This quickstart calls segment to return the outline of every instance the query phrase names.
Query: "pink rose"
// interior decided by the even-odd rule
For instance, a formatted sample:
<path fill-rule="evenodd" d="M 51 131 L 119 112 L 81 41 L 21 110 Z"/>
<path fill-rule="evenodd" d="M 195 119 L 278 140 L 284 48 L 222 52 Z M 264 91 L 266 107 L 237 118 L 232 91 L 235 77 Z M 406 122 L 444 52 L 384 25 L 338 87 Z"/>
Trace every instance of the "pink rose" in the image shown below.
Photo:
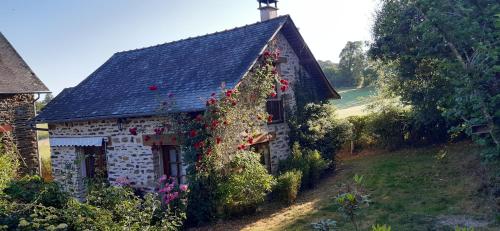
<path fill-rule="evenodd" d="M 189 186 L 185 184 L 181 184 L 179 187 L 182 192 L 183 192 L 187 191 L 188 187 Z"/>

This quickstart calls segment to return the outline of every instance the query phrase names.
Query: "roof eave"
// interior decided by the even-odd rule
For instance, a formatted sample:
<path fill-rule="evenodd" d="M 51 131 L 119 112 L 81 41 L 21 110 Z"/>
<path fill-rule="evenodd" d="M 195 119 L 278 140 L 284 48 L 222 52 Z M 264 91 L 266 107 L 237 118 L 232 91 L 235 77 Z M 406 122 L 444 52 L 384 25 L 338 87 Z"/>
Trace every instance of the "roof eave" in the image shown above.
<path fill-rule="evenodd" d="M 316 59 L 303 38 L 295 25 L 292 19 L 289 17 L 288 21 L 282 27 L 289 26 L 288 28 L 291 28 L 296 38 L 298 38 L 300 43 L 302 44 L 302 48 L 305 54 L 309 56 L 309 59 L 312 64 L 313 68 L 316 69 L 329 90 L 330 90 L 329 99 L 339 99 L 341 98 L 340 94 L 336 91 L 328 80 L 327 78 Z M 286 24 L 291 22 L 291 25 Z M 301 54 L 296 54 L 299 55 Z"/>

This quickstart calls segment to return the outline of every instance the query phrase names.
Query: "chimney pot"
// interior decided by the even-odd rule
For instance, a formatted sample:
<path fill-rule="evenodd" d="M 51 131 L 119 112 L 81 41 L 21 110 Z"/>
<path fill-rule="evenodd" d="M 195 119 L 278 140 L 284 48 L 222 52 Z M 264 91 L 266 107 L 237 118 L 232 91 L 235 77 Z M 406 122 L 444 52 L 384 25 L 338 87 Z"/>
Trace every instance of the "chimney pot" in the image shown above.
<path fill-rule="evenodd" d="M 261 21 L 264 21 L 278 17 L 277 16 L 277 9 L 278 11 L 277 4 L 278 0 L 258 0 L 259 4 L 259 8 L 258 8 L 260 11 Z M 273 5 L 270 5 L 274 3 L 274 7 Z"/>

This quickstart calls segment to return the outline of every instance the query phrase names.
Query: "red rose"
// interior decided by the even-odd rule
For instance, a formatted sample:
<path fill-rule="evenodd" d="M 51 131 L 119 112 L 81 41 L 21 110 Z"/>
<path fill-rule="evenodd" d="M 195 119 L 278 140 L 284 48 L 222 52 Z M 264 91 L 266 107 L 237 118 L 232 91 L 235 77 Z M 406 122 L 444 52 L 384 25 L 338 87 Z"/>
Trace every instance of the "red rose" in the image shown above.
<path fill-rule="evenodd" d="M 281 84 L 288 85 L 289 84 L 287 80 L 283 79 L 281 79 L 280 82 Z"/>
<path fill-rule="evenodd" d="M 269 95 L 274 98 L 275 97 L 277 96 L 277 93 L 275 92 L 273 92 Z"/>
<path fill-rule="evenodd" d="M 233 101 L 231 102 L 232 106 L 236 106 L 237 102 L 235 101 Z"/>
<path fill-rule="evenodd" d="M 195 149 L 198 149 L 204 146 L 204 142 L 202 141 L 200 141 L 194 144 Z"/>
<path fill-rule="evenodd" d="M 271 53 L 269 51 L 265 51 L 263 54 L 264 58 L 266 58 L 270 57 Z"/>
<path fill-rule="evenodd" d="M 271 85 L 273 86 L 270 88 L 275 89 L 275 85 Z"/>
<path fill-rule="evenodd" d="M 271 123 L 273 119 L 273 115 L 269 115 L 268 118 L 268 122 Z"/>
<path fill-rule="evenodd" d="M 211 105 L 215 104 L 217 100 L 215 98 L 211 98 L 207 101 L 207 105 Z"/>
<path fill-rule="evenodd" d="M 280 88 L 282 92 L 285 92 L 288 88 L 288 86 L 286 85 L 282 85 Z"/>
<path fill-rule="evenodd" d="M 239 150 L 243 150 L 247 147 L 246 146 L 245 144 L 241 144 L 240 147 L 239 145 L 237 149 Z"/>
<path fill-rule="evenodd" d="M 215 121 L 212 121 L 211 126 L 212 129 L 216 128 L 218 126 L 219 122 L 217 120 L 213 120 Z"/>
<path fill-rule="evenodd" d="M 148 87 L 150 89 L 148 90 L 155 91 L 159 88 L 155 85 L 152 85 Z"/>
<path fill-rule="evenodd" d="M 203 117 L 201 114 L 198 114 L 195 118 L 196 121 L 198 122 L 202 121 Z"/>
<path fill-rule="evenodd" d="M 236 90 L 227 90 L 226 92 L 226 96 L 229 97 L 231 97 L 233 93 L 234 95 L 235 91 Z"/>
<path fill-rule="evenodd" d="M 130 134 L 135 135 L 133 136 L 137 135 L 137 129 L 135 126 L 134 128 L 130 128 L 129 130 Z"/>
<path fill-rule="evenodd" d="M 251 144 L 253 144 L 254 140 L 253 137 L 249 137 L 248 139 L 248 143 Z"/>
<path fill-rule="evenodd" d="M 189 134 L 190 137 L 192 138 L 196 136 L 197 135 L 197 131 L 195 130 L 191 130 Z"/>
<path fill-rule="evenodd" d="M 216 137 L 216 143 L 219 144 L 222 142 L 222 138 L 218 137 Z"/>

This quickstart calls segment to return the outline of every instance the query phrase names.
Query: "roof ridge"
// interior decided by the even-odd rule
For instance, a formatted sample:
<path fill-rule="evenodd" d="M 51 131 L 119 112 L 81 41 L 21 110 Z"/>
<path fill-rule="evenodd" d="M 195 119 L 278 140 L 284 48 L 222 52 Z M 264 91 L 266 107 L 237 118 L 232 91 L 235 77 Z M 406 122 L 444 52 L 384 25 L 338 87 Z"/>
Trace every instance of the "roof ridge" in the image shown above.
<path fill-rule="evenodd" d="M 214 32 L 205 34 L 206 35 L 200 35 L 172 41 L 164 43 L 148 46 L 140 48 L 133 49 L 121 51 L 115 53 L 113 54 L 118 54 L 136 51 L 152 48 L 161 46 L 169 44 L 173 44 L 190 40 L 206 37 L 216 35 L 222 33 L 239 29 L 242 29 L 251 26 L 272 21 L 275 21 L 279 19 L 286 18 L 290 18 L 290 14 L 285 14 L 269 20 L 263 21 L 259 21 L 254 23 L 248 24 L 241 26 Z"/>

